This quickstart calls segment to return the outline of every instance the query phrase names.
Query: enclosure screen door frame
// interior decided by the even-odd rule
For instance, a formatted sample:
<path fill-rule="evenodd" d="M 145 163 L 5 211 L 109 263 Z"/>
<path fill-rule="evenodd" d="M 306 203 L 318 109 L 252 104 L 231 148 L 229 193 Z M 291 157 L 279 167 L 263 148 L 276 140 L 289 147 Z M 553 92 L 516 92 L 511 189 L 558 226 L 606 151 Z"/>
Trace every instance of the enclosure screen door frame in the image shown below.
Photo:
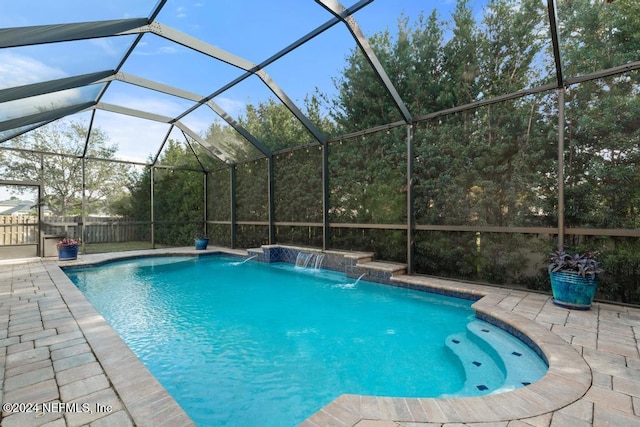
<path fill-rule="evenodd" d="M 43 255 L 43 249 L 42 244 L 43 236 L 42 227 L 44 216 L 42 207 L 43 199 L 43 187 L 41 183 L 34 181 L 22 181 L 0 180 L 0 186 L 7 186 L 28 187 L 37 189 L 37 201 L 36 205 L 37 211 L 37 233 L 38 237 L 36 245 L 37 245 L 37 256 L 42 257 Z"/>

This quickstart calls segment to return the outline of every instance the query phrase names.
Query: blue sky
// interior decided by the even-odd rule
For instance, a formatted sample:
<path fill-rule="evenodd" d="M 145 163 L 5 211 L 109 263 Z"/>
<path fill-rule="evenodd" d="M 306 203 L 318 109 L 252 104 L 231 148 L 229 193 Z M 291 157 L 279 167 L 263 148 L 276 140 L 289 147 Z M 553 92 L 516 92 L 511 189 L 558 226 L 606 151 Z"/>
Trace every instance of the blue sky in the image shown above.
<path fill-rule="evenodd" d="M 292 42 L 331 18 L 330 14 L 313 0 L 169 0 L 157 18 L 159 22 L 254 63 L 260 63 Z M 0 88 L 42 81 L 95 71 L 114 69 L 133 40 L 133 35 L 0 50 Z M 205 56 L 153 34 L 146 34 L 125 65 L 122 71 L 207 96 L 241 74 L 242 70 Z M 339 24 L 265 69 L 292 100 L 302 107 L 304 98 L 316 88 L 325 93 L 334 94 L 332 79 L 339 76 L 349 52 L 356 47 L 345 25 Z M 146 17 L 156 4 L 156 0 L 22 0 L 18 2 L 1 2 L 0 28 L 126 18 Z M 427 16 L 434 8 L 438 9 L 441 19 L 447 19 L 455 0 L 375 0 L 354 16 L 366 36 L 389 29 L 393 35 L 402 12 L 413 22 L 422 11 Z M 96 121 L 121 148 L 121 157 L 143 161 L 166 133 L 167 125 L 123 118 L 120 114 L 98 112 Z M 193 105 L 188 101 L 140 89 L 124 83 L 113 83 L 102 101 L 174 117 Z M 257 77 L 252 77 L 213 99 L 236 119 L 248 103 L 259 103 L 273 95 Z M 216 117 L 205 109 L 198 109 L 182 121 L 197 132 L 203 132 Z M 486 0 L 469 0 L 480 17 L 480 5 Z M 88 114 L 78 114 L 73 119 L 87 120 Z M 357 1 L 349 0 L 343 3 L 347 8 Z M 141 142 L 141 135 L 145 136 L 148 142 Z"/>

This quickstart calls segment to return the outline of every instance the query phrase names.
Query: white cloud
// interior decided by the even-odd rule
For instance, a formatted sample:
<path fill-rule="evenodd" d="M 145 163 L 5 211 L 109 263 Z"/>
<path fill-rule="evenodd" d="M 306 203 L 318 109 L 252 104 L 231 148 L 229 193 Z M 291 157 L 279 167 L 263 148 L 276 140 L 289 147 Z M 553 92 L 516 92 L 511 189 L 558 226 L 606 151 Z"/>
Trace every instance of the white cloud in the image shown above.
<path fill-rule="evenodd" d="M 138 44 L 138 48 L 135 49 L 133 53 L 134 55 L 149 56 L 169 54 L 173 54 L 178 53 L 179 49 L 175 46 L 170 45 L 162 46 L 154 49 L 148 50 L 140 49 L 145 48 L 149 45 L 145 44 Z"/>
<path fill-rule="evenodd" d="M 155 155 L 160 146 L 165 135 L 169 128 L 168 124 L 138 118 L 125 115 L 107 112 L 98 110 L 95 125 L 107 133 L 110 142 L 118 144 L 118 152 L 116 156 L 123 160 L 147 162 L 149 155 Z"/>
<path fill-rule="evenodd" d="M 181 123 L 188 127 L 193 131 L 198 134 L 203 135 L 209 127 L 214 119 L 215 120 L 219 117 L 206 106 L 198 108 L 183 118 L 181 119 Z"/>
<path fill-rule="evenodd" d="M 124 93 L 121 94 L 110 99 L 107 102 L 121 106 L 170 117 L 174 117 L 184 112 L 191 105 L 187 102 L 173 101 L 167 98 L 157 99 L 159 98 L 136 96 L 130 96 Z"/>
<path fill-rule="evenodd" d="M 87 100 L 83 98 L 81 89 L 74 88 L 58 92 L 44 94 L 33 97 L 14 100 L 3 103 L 3 107 L 0 111 L 0 120 L 5 120 L 19 117 L 23 117 L 49 110 L 53 110 L 80 103 Z"/>
<path fill-rule="evenodd" d="M 107 55 L 114 57 L 121 57 L 122 55 L 121 49 L 114 46 L 113 42 L 107 38 L 99 38 L 95 39 L 91 39 L 89 42 L 103 51 Z"/>
<path fill-rule="evenodd" d="M 246 103 L 242 101 L 232 99 L 223 97 L 214 98 L 214 102 L 220 106 L 223 110 L 236 119 L 242 115 L 245 111 L 246 107 Z"/>
<path fill-rule="evenodd" d="M 64 71 L 58 68 L 50 66 L 42 62 L 30 57 L 0 50 L 0 89 L 55 79 L 68 76 Z"/>

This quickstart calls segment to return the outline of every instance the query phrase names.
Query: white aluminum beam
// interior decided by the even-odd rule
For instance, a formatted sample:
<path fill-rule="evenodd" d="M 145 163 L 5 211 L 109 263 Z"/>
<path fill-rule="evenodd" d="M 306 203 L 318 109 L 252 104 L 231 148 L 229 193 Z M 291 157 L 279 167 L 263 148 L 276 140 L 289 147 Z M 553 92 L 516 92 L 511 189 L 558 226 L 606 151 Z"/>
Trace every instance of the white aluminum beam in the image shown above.
<path fill-rule="evenodd" d="M 167 85 L 138 76 L 121 72 L 117 72 L 111 79 L 120 81 L 141 87 L 184 99 L 195 102 L 200 102 L 204 97 L 201 95 L 178 88 Z"/>
<path fill-rule="evenodd" d="M 188 35 L 158 22 L 154 22 L 144 27 L 129 31 L 129 33 L 150 32 L 168 40 L 186 47 L 244 70 L 249 71 L 257 69 L 257 65 L 251 62 L 230 53 L 214 46 L 194 37 Z"/>
<path fill-rule="evenodd" d="M 244 128 L 240 125 L 218 105 L 212 101 L 204 101 L 206 97 L 177 88 L 129 74 L 119 72 L 113 78 L 123 82 L 133 84 L 138 86 L 196 102 L 200 104 L 203 102 L 219 116 L 252 144 L 266 156 L 270 155 L 271 151 Z M 174 122 L 180 119 L 175 117 Z"/>
<path fill-rule="evenodd" d="M 174 122 L 174 119 L 170 117 L 134 109 L 111 104 L 101 102 L 96 104 L 92 108 L 101 110 L 108 111 L 120 114 L 132 116 L 144 119 L 170 124 Z"/>
<path fill-rule="evenodd" d="M 182 123 L 178 121 L 179 122 L 175 122 L 176 127 L 177 127 L 203 147 L 224 162 L 228 164 L 234 164 L 234 159 L 230 155 L 214 145 L 209 143 Z"/>
<path fill-rule="evenodd" d="M 263 82 L 309 131 L 313 137 L 322 143 L 326 145 L 326 138 L 320 131 L 300 110 L 285 93 L 270 77 L 260 66 L 216 47 L 200 40 L 157 22 L 146 26 L 146 31 L 151 32 L 159 36 L 196 51 L 258 76 Z M 177 118 L 180 119 L 193 111 L 197 107 L 192 107 Z M 205 98 L 202 103 L 211 100 L 213 96 Z M 136 29 L 131 32 L 137 32 L 141 29 Z"/>

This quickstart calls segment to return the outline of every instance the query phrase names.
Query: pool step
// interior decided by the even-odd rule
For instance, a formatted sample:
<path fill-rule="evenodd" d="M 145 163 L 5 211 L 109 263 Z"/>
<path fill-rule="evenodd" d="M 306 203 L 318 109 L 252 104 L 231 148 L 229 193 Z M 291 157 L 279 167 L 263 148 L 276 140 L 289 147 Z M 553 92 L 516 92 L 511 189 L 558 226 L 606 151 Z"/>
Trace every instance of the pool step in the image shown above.
<path fill-rule="evenodd" d="M 467 324 L 467 331 L 450 335 L 447 339 L 445 344 L 459 359 L 464 369 L 466 376 L 465 386 L 456 393 L 471 396 L 500 393 L 528 385 L 540 379 L 547 372 L 547 367 L 527 345 L 516 339 L 498 327 L 482 321 L 472 321 Z"/>
<path fill-rule="evenodd" d="M 499 367 L 505 374 L 504 384 L 495 392 L 503 392 L 528 385 L 540 379 L 548 369 L 546 365 L 526 344 L 510 335 L 502 329 L 488 323 L 480 321 L 472 321 L 467 326 L 467 333 L 472 341 L 486 353 L 496 360 Z"/>
<path fill-rule="evenodd" d="M 493 357 L 476 344 L 467 332 L 460 332 L 447 337 L 445 344 L 458 358 L 462 365 L 466 375 L 466 379 L 463 387 L 455 393 L 456 395 L 473 396 L 485 395 L 496 389 L 501 387 L 504 382 L 505 377 L 504 372 L 499 367 Z"/>

